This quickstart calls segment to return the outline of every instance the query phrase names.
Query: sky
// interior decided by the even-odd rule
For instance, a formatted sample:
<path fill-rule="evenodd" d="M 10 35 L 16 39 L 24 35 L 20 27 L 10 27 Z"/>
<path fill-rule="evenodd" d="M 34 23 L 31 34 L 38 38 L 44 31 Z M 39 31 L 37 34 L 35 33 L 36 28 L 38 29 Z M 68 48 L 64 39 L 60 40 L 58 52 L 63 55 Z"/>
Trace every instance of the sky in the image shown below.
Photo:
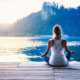
<path fill-rule="evenodd" d="M 16 21 L 18 19 L 20 19 L 29 15 L 34 12 L 37 12 L 41 10 L 42 8 L 43 2 L 48 2 L 53 3 L 53 1 L 56 3 L 58 2 L 59 7 L 60 5 L 64 5 L 64 7 L 72 7 L 77 8 L 75 7 L 80 6 L 80 0 L 4 0 L 0 0 L 0 23 L 12 23 Z"/>

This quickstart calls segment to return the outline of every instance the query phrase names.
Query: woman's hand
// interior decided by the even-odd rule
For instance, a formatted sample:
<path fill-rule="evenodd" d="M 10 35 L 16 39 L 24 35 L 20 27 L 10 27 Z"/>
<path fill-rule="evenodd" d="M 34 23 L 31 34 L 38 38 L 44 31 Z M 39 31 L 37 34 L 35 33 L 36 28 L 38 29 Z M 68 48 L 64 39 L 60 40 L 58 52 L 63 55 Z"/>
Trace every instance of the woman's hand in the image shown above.
<path fill-rule="evenodd" d="M 46 55 L 42 54 L 41 54 L 42 57 Z"/>
<path fill-rule="evenodd" d="M 74 54 L 74 51 L 71 51 L 72 54 Z"/>

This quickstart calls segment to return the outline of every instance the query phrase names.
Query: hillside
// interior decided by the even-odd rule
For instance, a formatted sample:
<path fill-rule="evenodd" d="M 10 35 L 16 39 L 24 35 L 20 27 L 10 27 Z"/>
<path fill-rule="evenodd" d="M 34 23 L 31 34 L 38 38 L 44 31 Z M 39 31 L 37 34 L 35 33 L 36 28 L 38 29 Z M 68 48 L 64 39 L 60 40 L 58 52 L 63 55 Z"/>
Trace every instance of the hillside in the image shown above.
<path fill-rule="evenodd" d="M 80 36 L 79 30 L 80 28 L 80 6 L 77 7 L 77 9 L 73 8 L 64 8 L 63 4 L 60 8 L 58 8 L 58 4 L 55 4 L 53 1 L 53 4 L 52 4 L 48 2 L 44 2 L 43 7 L 42 5 L 42 10 L 36 13 L 33 13 L 28 16 L 23 18 L 23 19 L 18 20 L 11 25 L 10 26 L 10 27 L 7 31 L 7 35 L 5 34 L 1 36 L 22 36 L 35 35 L 51 35 L 52 33 L 52 29 L 54 25 L 59 24 L 62 28 L 62 34 L 65 34 L 71 36 Z M 1 32 L 0 34 L 1 35 Z"/>

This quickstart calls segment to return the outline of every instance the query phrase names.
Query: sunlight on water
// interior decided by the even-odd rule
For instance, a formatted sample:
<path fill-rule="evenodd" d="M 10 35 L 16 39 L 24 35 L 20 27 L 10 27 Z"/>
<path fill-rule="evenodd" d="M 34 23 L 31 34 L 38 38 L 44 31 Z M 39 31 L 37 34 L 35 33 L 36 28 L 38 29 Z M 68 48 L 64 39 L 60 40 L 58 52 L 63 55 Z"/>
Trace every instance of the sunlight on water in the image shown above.
<path fill-rule="evenodd" d="M 0 37 L 0 62 L 6 62 L 4 61 L 8 62 L 6 61 L 11 62 L 13 62 L 18 61 L 16 62 L 25 61 L 25 58 L 29 58 L 33 57 L 33 56 L 28 56 L 25 54 L 21 54 L 20 51 L 18 55 L 18 50 L 22 48 L 24 49 L 24 48 L 28 47 L 32 47 L 32 49 L 36 47 L 37 46 L 41 46 L 45 45 L 44 42 L 38 41 L 32 41 L 29 39 L 36 39 L 34 37 L 32 38 L 28 38 L 22 37 L 24 38 L 18 37 Z M 36 56 L 34 55 L 34 57 L 40 57 L 41 56 Z M 28 59 L 27 60 L 28 62 Z"/>
<path fill-rule="evenodd" d="M 0 62 L 15 62 L 30 61 L 43 61 L 42 56 L 41 58 L 41 53 L 44 53 L 46 51 L 47 47 L 47 43 L 50 38 L 51 40 L 51 37 L 47 37 L 43 36 L 44 37 L 40 37 L 36 36 L 38 37 L 0 37 Z M 71 47 L 70 49 L 75 49 L 75 53 L 76 51 L 78 54 L 79 48 L 80 47 L 77 48 L 76 46 L 80 46 L 80 40 L 79 42 L 80 39 L 78 40 L 71 39 L 73 40 L 68 40 L 67 45 Z M 79 60 L 80 57 L 78 56 L 75 58 L 72 57 L 71 60 L 73 61 L 77 60 L 76 61 L 78 60 L 79 62 L 80 58 Z"/>
<path fill-rule="evenodd" d="M 67 46 L 68 45 L 69 46 L 79 46 L 80 45 L 80 41 L 71 41 L 73 42 L 68 42 Z"/>

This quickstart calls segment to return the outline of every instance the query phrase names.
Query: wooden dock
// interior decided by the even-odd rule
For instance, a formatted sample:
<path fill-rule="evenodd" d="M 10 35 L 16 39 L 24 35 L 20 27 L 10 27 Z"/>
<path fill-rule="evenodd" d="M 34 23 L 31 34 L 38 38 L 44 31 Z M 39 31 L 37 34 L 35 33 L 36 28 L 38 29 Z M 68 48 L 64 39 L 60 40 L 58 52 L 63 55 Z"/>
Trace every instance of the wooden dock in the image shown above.
<path fill-rule="evenodd" d="M 39 63 L 41 64 L 37 66 L 37 62 L 35 66 L 35 63 L 34 65 L 30 65 L 31 63 L 25 66 L 24 64 L 23 67 L 21 62 L 0 62 L 0 80 L 22 80 L 20 79 L 25 80 L 40 80 L 38 79 L 43 80 L 80 80 L 80 69 L 78 68 L 68 68 L 70 67 L 67 68 L 53 67 L 46 65 L 45 66 L 43 64 L 45 63 Z M 42 64 L 43 66 L 39 66 Z"/>

